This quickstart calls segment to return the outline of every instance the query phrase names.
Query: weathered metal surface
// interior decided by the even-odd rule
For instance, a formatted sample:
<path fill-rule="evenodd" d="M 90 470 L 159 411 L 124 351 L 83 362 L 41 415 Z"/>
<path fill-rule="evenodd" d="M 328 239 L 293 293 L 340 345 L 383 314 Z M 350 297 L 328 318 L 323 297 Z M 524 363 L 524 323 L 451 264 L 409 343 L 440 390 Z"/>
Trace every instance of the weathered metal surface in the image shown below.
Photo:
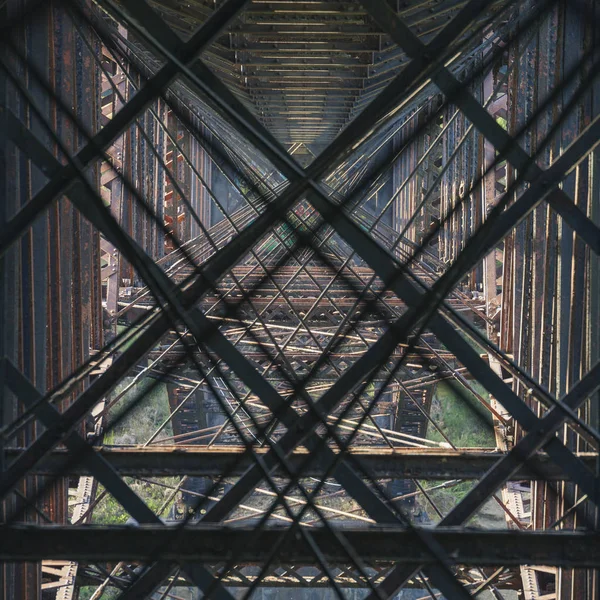
<path fill-rule="evenodd" d="M 64 198 L 35 222 L 23 237 L 1 259 L 0 274 L 3 303 L 0 312 L 0 356 L 10 358 L 42 394 L 54 387 L 89 357 L 90 349 L 102 346 L 102 332 L 99 325 L 98 234 Z M 99 90 L 89 51 L 82 48 L 73 24 L 60 3 L 52 3 L 27 18 L 7 36 L 24 58 L 46 75 L 49 83 L 92 131 L 96 128 Z M 7 223 L 47 183 L 46 175 L 29 164 L 22 153 L 6 142 L 0 151 L 4 168 L 0 170 L 0 188 L 2 192 L 2 224 Z M 25 75 L 25 66 L 5 45 L 1 51 L 3 61 L 24 79 L 27 89 L 64 143 L 72 152 L 81 146 L 81 140 L 69 120 L 65 118 L 36 82 Z M 48 577 L 37 564 L 19 565 L 3 564 L 0 594 L 7 598 L 38 599 Z M 24 513 L 18 510 L 18 496 L 12 495 L 2 506 L 2 513 L 17 513 L 20 519 L 38 521 L 43 514 L 57 524 L 67 522 L 67 479 L 58 478 L 38 505 L 41 514 L 29 509 Z M 34 133 L 52 152 L 56 150 L 43 127 L 28 110 L 24 99 L 3 75 L 1 104 L 19 115 Z M 7 427 L 25 408 L 13 395 L 3 393 L 3 409 L 0 413 L 0 425 Z M 15 492 L 34 498 L 44 479 L 29 477 Z M 29 424 L 18 433 L 16 444 L 29 444 L 39 432 L 39 425 Z M 17 3 L 9 2 L 2 7 L 2 17 L 8 21 L 18 14 Z M 88 175 L 96 182 L 98 172 L 94 168 Z M 68 395 L 61 403 L 61 408 L 67 407 L 71 399 Z"/>
<path fill-rule="evenodd" d="M 179 484 L 192 503 L 209 493 L 206 519 L 249 522 L 248 517 L 297 523 L 301 544 L 312 546 L 306 532 L 323 518 L 409 523 L 381 487 L 382 479 L 400 479 L 406 504 L 422 493 L 444 524 L 461 524 L 494 493 L 510 528 L 493 557 L 484 533 L 466 551 L 521 568 L 524 594 L 597 598 L 597 571 L 569 567 L 593 566 L 593 553 L 561 556 L 546 529 L 590 526 L 598 496 L 594 481 L 598 428 L 594 381 L 598 360 L 597 180 L 591 148 L 598 142 L 598 105 L 588 74 L 596 73 L 593 7 L 524 3 L 502 12 L 511 2 L 447 1 L 386 9 L 386 4 L 306 3 L 253 3 L 233 21 L 242 3 L 230 2 L 214 15 L 208 3 L 155 3 L 158 17 L 139 2 L 124 2 L 138 22 L 110 0 L 101 0 L 107 13 L 76 9 L 78 28 L 57 5 L 21 29 L 26 59 L 48 77 L 49 88 L 13 56 L 16 77 L 9 83 L 5 188 L 10 199 L 2 219 L 3 334 L 0 349 L 43 394 L 68 376 L 126 322 L 140 328 L 141 335 L 118 350 L 99 353 L 79 378 L 67 392 L 47 396 L 61 412 L 43 431 L 30 423 L 13 426 L 18 400 L 9 394 L 10 412 L 1 422 L 18 435 L 4 458 L 6 492 L 27 473 L 22 489 L 38 517 L 65 523 L 66 486 L 53 485 L 51 502 L 35 497 L 45 479 L 65 468 L 86 475 L 85 467 L 67 462 L 61 436 L 120 383 L 144 390 L 151 379 L 167 382 L 172 432 L 157 446 L 156 431 L 145 450 L 96 447 L 83 453 L 107 486 L 137 520 L 156 520 L 117 474 L 239 477 L 232 487 L 198 494 L 188 478 Z M 422 553 L 369 579 L 355 550 L 366 557 L 384 538 L 339 544 L 333 531 L 322 530 L 319 546 L 337 543 L 349 566 L 331 575 L 318 553 L 302 557 L 320 569 L 317 580 L 297 579 L 298 584 L 344 586 L 350 576 L 390 597 L 420 564 L 426 565 L 432 584 L 454 598 L 493 584 L 503 571 L 453 572 L 453 552 L 429 532 L 409 529 Z M 430 412 L 435 386 L 442 381 L 492 414 L 498 452 L 459 452 Z M 214 583 L 217 574 L 227 586 L 290 585 L 265 553 L 263 564 L 239 569 L 233 557 L 216 570 L 185 567 L 199 587 L 224 599 L 231 593 Z M 416 479 L 469 479 L 482 480 L 446 515 Z M 119 583 L 124 600 L 150 594 L 173 571 L 169 565 L 157 565 L 135 580 L 129 575 Z M 339 496 L 353 508 L 323 504 L 318 494 L 334 475 L 342 485 Z M 68 588 L 62 566 L 46 564 L 44 590 Z M 265 508 L 249 501 L 278 494 L 255 486 L 265 476 L 286 502 Z M 539 540 L 529 550 L 556 567 L 529 566 L 524 556 L 526 540 Z M 91 186 L 77 182 L 80 166 L 95 165 Z M 426 72 L 451 101 L 435 95 L 431 84 L 416 89 Z M 322 478 L 291 497 L 299 477 Z M 315 159 L 315 155 L 366 105 L 366 110 Z M 40 152 L 53 134 L 57 162 Z M 17 99 L 13 88 L 26 79 L 29 98 Z M 61 168 L 59 146 L 78 159 Z M 120 226 L 95 207 L 100 197 Z M 37 100 L 50 120 L 32 118 Z M 40 581 L 21 579 L 36 598 Z M 123 391 L 112 398 L 108 409 L 120 408 Z M 468 530 L 459 530 L 456 543 L 467 544 Z M 424 318 L 431 330 L 412 336 Z M 44 167 L 57 172 L 45 188 Z M 107 236 L 103 242 L 83 214 Z M 65 190 L 73 200 L 51 201 Z M 203 46 L 205 64 L 192 60 Z M 30 217 L 49 206 L 29 229 Z M 544 139 L 560 119 L 554 139 Z M 62 95 L 48 101 L 58 83 Z M 98 118 L 103 130 L 92 140 Z"/>

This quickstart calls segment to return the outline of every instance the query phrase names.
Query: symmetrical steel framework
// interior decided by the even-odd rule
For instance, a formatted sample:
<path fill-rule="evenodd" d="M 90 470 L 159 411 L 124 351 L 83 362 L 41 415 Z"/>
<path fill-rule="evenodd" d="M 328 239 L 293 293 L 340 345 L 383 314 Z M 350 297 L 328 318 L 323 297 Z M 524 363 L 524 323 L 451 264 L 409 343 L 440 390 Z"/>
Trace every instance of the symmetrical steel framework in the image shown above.
<path fill-rule="evenodd" d="M 424 598 L 600 598 L 599 570 L 600 200 L 598 145 L 600 129 L 600 7 L 592 0 L 453 0 L 340 2 L 81 0 L 23 3 L 9 0 L 1 6 L 0 131 L 2 138 L 0 236 L 0 511 L 0 588 L 6 598 L 180 598 L 185 586 L 221 600 L 260 594 L 265 587 L 329 588 L 336 597 L 392 598 L 408 585 Z M 479 437 L 460 435 L 476 423 Z"/>

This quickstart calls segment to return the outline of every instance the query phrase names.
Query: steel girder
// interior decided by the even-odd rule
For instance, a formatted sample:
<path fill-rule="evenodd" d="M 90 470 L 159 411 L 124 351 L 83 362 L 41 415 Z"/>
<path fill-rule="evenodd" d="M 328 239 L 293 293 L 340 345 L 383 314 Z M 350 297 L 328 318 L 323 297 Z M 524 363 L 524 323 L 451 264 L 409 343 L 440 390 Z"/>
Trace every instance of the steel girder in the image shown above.
<path fill-rule="evenodd" d="M 174 527 L 159 526 L 119 527 L 88 526 L 84 527 L 40 527 L 15 525 L 4 529 L 0 549 L 0 559 L 37 560 L 47 557 L 58 559 L 77 556 L 86 561 L 145 560 L 160 560 L 172 562 L 215 562 L 227 560 L 231 548 L 241 548 L 239 563 L 263 562 L 281 534 L 275 527 L 258 535 L 253 529 L 200 525 L 177 532 L 177 544 L 173 543 Z M 495 566 L 513 566 L 529 561 L 551 566 L 572 566 L 596 568 L 600 565 L 599 546 L 599 534 L 592 532 L 548 532 L 470 531 L 452 528 L 438 528 L 434 535 L 451 559 L 452 564 Z M 427 548 L 423 547 L 418 535 L 401 527 L 381 527 L 366 529 L 344 529 L 343 538 L 354 547 L 360 547 L 363 558 L 370 563 L 397 561 L 417 566 L 423 561 L 434 565 L 435 559 Z M 313 557 L 313 549 L 301 539 L 280 552 L 281 561 L 301 565 L 311 564 Z M 323 530 L 312 533 L 328 562 L 339 563 L 346 559 L 344 550 Z"/>
<path fill-rule="evenodd" d="M 251 460 L 244 452 L 243 447 L 229 445 L 213 446 L 208 448 L 193 446 L 161 446 L 157 448 L 114 448 L 101 446 L 94 448 L 96 455 L 103 458 L 112 468 L 123 476 L 157 477 L 178 475 L 199 476 L 217 476 L 226 471 L 237 477 L 248 468 Z M 391 478 L 404 479 L 415 478 L 429 480 L 481 479 L 491 467 L 507 456 L 502 453 L 472 449 L 446 450 L 433 449 L 383 448 L 374 447 L 367 449 L 356 448 L 349 451 L 377 479 Z M 518 464 L 517 470 L 508 475 L 506 480 L 520 481 L 535 480 L 564 481 L 569 478 L 546 454 L 540 453 L 529 457 L 526 464 Z M 93 469 L 84 463 L 75 463 L 69 460 L 69 451 L 57 449 L 46 455 L 42 461 L 31 469 L 31 474 L 51 476 L 54 472 L 62 472 L 72 475 L 94 474 Z M 325 470 L 325 465 L 315 462 L 302 471 L 305 477 L 320 477 Z M 290 455 L 289 461 L 297 471 L 306 457 L 306 450 L 299 449 Z M 594 453 L 583 453 L 577 455 L 589 469 L 593 467 L 598 456 Z M 5 452 L 5 459 L 10 462 L 17 458 L 24 449 L 8 448 Z M 265 450 L 255 450 L 260 455 L 265 455 Z"/>

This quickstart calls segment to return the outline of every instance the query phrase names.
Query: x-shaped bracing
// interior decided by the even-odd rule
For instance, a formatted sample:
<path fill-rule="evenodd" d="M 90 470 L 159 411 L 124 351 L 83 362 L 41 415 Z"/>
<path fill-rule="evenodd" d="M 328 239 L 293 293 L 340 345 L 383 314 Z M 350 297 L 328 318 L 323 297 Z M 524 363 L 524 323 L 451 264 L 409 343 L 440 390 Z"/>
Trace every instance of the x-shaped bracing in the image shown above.
<path fill-rule="evenodd" d="M 471 241 L 461 256 L 437 283 L 431 295 L 437 306 L 459 280 L 547 195 L 561 198 L 567 195 L 556 186 L 564 177 L 597 143 L 600 124 L 597 118 L 550 170 L 543 172 L 443 66 L 433 71 L 432 78 L 437 83 L 441 72 L 443 77 L 440 87 L 466 114 L 476 127 L 514 161 L 532 184 L 529 190 L 499 219 L 489 219 Z M 210 98 L 283 173 L 292 183 L 303 182 L 309 186 L 308 197 L 328 222 L 409 306 L 428 304 L 415 285 L 399 276 L 393 259 L 327 197 L 313 177 L 324 172 L 321 158 L 330 155 L 327 150 L 306 170 L 300 169 L 267 131 L 201 62 L 197 61 L 187 75 L 191 82 Z M 452 326 L 440 315 L 434 315 L 428 326 L 438 337 L 508 410 L 526 430 L 535 426 L 537 418 L 525 404 L 491 369 L 463 339 L 457 337 Z M 164 52 L 168 60 L 172 59 L 180 43 L 175 35 L 167 29 L 161 19 L 142 2 L 129 2 L 129 7 L 143 24 L 159 50 Z M 558 440 L 548 450 L 555 460 L 565 468 L 582 488 L 595 500 L 593 476 Z M 398 34 L 395 40 L 402 47 L 404 38 L 409 40 L 412 45 L 405 50 L 416 60 L 430 59 L 443 48 L 435 38 L 427 48 L 402 23 L 391 9 L 386 9 L 395 17 Z M 469 2 L 455 19 L 467 23 L 487 2 Z M 598 228 L 582 214 L 585 224 L 581 229 L 584 239 L 599 243 L 600 235 Z M 450 41 L 444 33 L 450 25 L 439 36 L 446 46 Z M 360 135 L 364 127 L 359 123 L 353 135 Z M 371 11 L 379 4 L 368 3 Z M 387 23 L 391 22 L 391 16 L 386 14 Z M 373 116 L 381 112 L 373 109 Z M 405 76 L 407 69 L 398 77 Z M 407 321 L 413 316 L 405 315 Z"/>
<path fill-rule="evenodd" d="M 529 166 L 526 175 L 531 183 L 529 190 L 495 221 L 489 221 L 471 241 L 468 249 L 477 250 L 465 257 L 465 252 L 429 293 L 424 293 L 402 277 L 393 258 L 381 248 L 323 193 L 317 181 L 341 157 L 350 152 L 355 141 L 373 129 L 378 119 L 397 103 L 392 90 L 407 89 L 417 81 L 426 67 L 434 65 L 432 54 L 419 49 L 419 53 L 386 90 L 367 115 L 360 118 L 351 133 L 344 132 L 307 170 L 301 170 L 270 135 L 199 60 L 190 69 L 182 64 L 191 61 L 196 52 L 185 53 L 186 47 L 144 3 L 129 3 L 132 10 L 159 44 L 159 50 L 167 50 L 167 78 L 146 86 L 158 93 L 179 71 L 183 73 L 225 113 L 228 119 L 288 177 L 291 185 L 273 203 L 273 210 L 262 215 L 204 266 L 201 277 L 182 290 L 175 290 L 169 281 L 158 281 L 177 308 L 176 312 L 188 325 L 191 318 L 197 333 L 206 333 L 201 311 L 190 309 L 207 289 L 234 264 L 255 241 L 257 232 L 265 232 L 304 192 L 328 222 L 371 266 L 383 281 L 412 307 L 340 380 L 318 403 L 319 410 L 336 406 L 370 371 L 377 368 L 399 342 L 406 339 L 417 325 L 423 325 L 429 317 L 429 327 L 525 428 L 534 432 L 541 422 L 460 337 L 446 319 L 434 310 L 460 278 L 545 196 L 597 253 L 597 228 L 583 215 L 572 210 L 573 203 L 556 185 L 590 149 L 598 136 L 598 121 L 594 122 L 551 168 L 545 171 Z M 95 382 L 63 415 L 60 426 L 55 424 L 52 433 L 34 442 L 29 460 L 41 455 L 56 443 L 56 435 L 64 426 L 81 418 L 152 345 L 169 327 L 169 319 L 162 314 L 154 317 L 140 338 L 117 360 L 102 383 Z M 482 122 L 480 111 L 486 112 L 467 92 L 459 93 L 450 73 L 439 68 L 432 77 L 448 95 L 492 142 L 501 145 L 503 152 L 521 168 L 530 161 L 506 133 L 502 139 Z M 271 470 L 299 443 L 309 444 L 308 437 L 320 420 L 313 411 L 302 416 L 302 429 L 290 428 L 264 462 Z M 596 501 L 592 476 L 555 437 L 545 448 Z M 259 466 L 251 468 L 206 517 L 218 519 L 237 504 L 237 499 L 250 492 L 257 477 L 262 478 Z M 50 184 L 36 196 L 33 209 L 50 201 L 78 175 L 63 167 L 63 172 L 52 179 Z M 113 121 L 97 135 L 99 147 L 105 147 L 145 105 L 138 99 L 138 109 L 130 108 L 119 124 Z M 252 374 L 246 384 L 273 409 L 283 401 L 252 368 Z M 426 49 L 445 49 L 458 33 L 457 28 L 448 26 Z M 470 1 L 459 15 L 461 20 L 479 10 L 486 3 Z M 217 353 L 229 363 L 237 357 L 220 339 Z M 88 147 L 78 155 L 85 165 L 97 156 L 97 147 Z M 452 581 L 443 578 L 441 588 L 454 589 Z M 241 361 L 236 368 L 229 364 L 238 375 L 247 365 Z M 553 412 L 562 424 L 564 416 L 557 407 Z M 293 414 L 286 410 L 283 417 L 285 423 Z M 379 4 L 373 3 L 373 12 L 382 9 Z M 240 5 L 244 3 L 228 2 L 225 6 Z M 434 307 L 419 311 L 417 306 Z M 28 463 L 25 457 L 18 468 Z M 114 123 L 112 131 L 106 131 Z"/>

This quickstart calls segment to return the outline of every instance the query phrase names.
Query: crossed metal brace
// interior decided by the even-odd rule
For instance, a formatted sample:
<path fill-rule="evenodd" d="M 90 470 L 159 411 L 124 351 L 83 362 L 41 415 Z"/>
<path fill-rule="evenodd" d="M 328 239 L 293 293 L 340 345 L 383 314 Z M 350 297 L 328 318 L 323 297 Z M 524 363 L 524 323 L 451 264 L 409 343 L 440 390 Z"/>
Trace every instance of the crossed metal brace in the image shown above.
<path fill-rule="evenodd" d="M 517 211 L 521 220 L 533 207 L 541 189 L 552 195 L 566 195 L 556 185 L 583 157 L 576 152 L 587 152 L 597 143 L 598 119 L 590 125 L 567 156 L 548 174 L 535 165 L 530 166 L 531 160 L 512 139 L 456 80 L 443 66 L 432 74 L 432 79 L 438 83 L 438 73 L 445 74 L 443 91 L 464 111 L 477 128 L 493 137 L 492 142 L 500 143 L 497 138 L 502 135 L 502 149 L 510 159 L 518 160 L 522 171 L 528 166 L 527 177 L 537 185 L 514 206 L 512 212 L 506 211 L 505 218 L 492 229 L 496 222 L 490 218 L 470 243 L 468 249 L 437 284 L 438 289 L 444 286 L 450 291 L 453 282 L 457 281 L 486 254 L 476 246 L 482 240 L 487 239 L 486 248 L 492 249 L 517 223 L 514 219 Z M 244 133 L 250 133 L 253 140 L 273 163 L 278 165 L 293 183 L 302 177 L 305 182 L 310 176 L 309 171 L 319 172 L 321 168 L 319 158 L 304 172 L 298 166 L 288 166 L 291 159 L 266 130 L 205 67 L 199 67 L 201 60 L 187 76 L 205 92 L 210 91 L 213 100 Z M 439 338 L 509 411 L 525 429 L 530 429 L 537 419 L 533 413 L 491 369 L 466 342 L 457 337 L 452 326 L 439 315 L 433 318 L 430 327 Z M 392 259 L 361 229 L 323 193 L 314 181 L 310 180 L 309 198 L 334 229 L 363 257 L 386 284 L 394 279 L 396 270 Z M 175 34 L 169 32 L 160 18 L 142 2 L 132 2 L 130 7 L 154 39 L 172 53 L 176 47 Z M 591 473 L 557 440 L 548 451 L 597 502 Z M 412 284 L 403 281 L 390 286 L 410 306 L 422 304 L 420 294 Z M 402 23 L 398 30 L 413 46 L 406 50 L 414 57 L 430 56 L 420 41 Z M 473 11 L 480 10 L 487 2 L 475 1 L 467 4 L 457 18 L 463 19 Z M 598 230 L 596 241 L 600 240 L 600 230 L 583 215 L 587 224 L 583 229 L 584 235 L 591 230 Z M 391 9 L 386 9 L 400 24 L 400 20 Z M 493 134 L 486 129 L 490 121 Z M 430 45 L 437 50 L 435 38 Z M 369 3 L 370 10 L 378 4 Z M 470 261 L 470 266 L 465 263 L 466 256 Z M 391 17 L 386 14 L 388 24 Z M 496 234 L 488 238 L 491 231 Z M 468 252 L 475 249 L 479 252 Z"/>
<path fill-rule="evenodd" d="M 567 416 L 556 407 L 541 420 L 530 410 L 457 333 L 445 317 L 435 312 L 441 301 L 461 277 L 545 197 L 594 252 L 599 253 L 600 231 L 556 186 L 598 141 L 598 118 L 550 168 L 543 172 L 457 81 L 447 69 L 436 67 L 427 50 L 445 47 L 461 32 L 451 24 L 426 48 L 383 2 L 364 3 L 371 14 L 413 60 L 387 89 L 414 84 L 426 66 L 433 67 L 431 78 L 532 185 L 519 200 L 495 220 L 490 220 L 470 241 L 470 255 L 465 251 L 431 291 L 424 293 L 406 279 L 393 258 L 323 193 L 317 179 L 352 148 L 352 143 L 373 128 L 378 119 L 389 110 L 389 94 L 376 104 L 370 118 L 362 117 L 354 134 L 343 134 L 309 167 L 303 171 L 201 61 L 193 59 L 243 6 L 244 2 L 228 0 L 187 44 L 183 44 L 143 2 L 125 2 L 167 57 L 167 64 L 75 158 L 81 166 L 90 163 L 129 123 L 178 74 L 184 74 L 223 111 L 238 128 L 290 180 L 290 185 L 272 204 L 273 210 L 262 214 L 202 268 L 202 276 L 183 289 L 176 289 L 158 268 L 147 265 L 171 305 L 195 335 L 208 336 L 214 349 L 273 412 L 281 411 L 288 431 L 264 460 L 264 467 L 271 471 L 300 443 L 308 446 L 319 442 L 313 430 L 320 422 L 317 413 L 326 414 L 370 372 L 383 362 L 399 342 L 406 340 L 417 325 L 428 327 L 513 415 L 529 433 L 507 458 L 502 459 L 470 494 L 482 501 L 510 475 L 510 469 L 544 445 L 549 454 L 597 504 L 599 492 L 592 473 L 552 434 Z M 377 274 L 411 309 L 317 402 L 317 412 L 309 412 L 299 419 L 280 396 L 194 305 L 205 291 L 237 261 L 256 239 L 256 232 L 264 232 L 299 198 L 305 194 L 327 221 L 367 262 Z M 6 492 L 59 441 L 68 442 L 70 450 L 86 443 L 71 434 L 63 439 L 62 434 L 88 412 L 99 397 L 106 394 L 169 328 L 169 318 L 164 313 L 154 317 L 147 328 L 125 353 L 60 416 L 49 404 L 40 403 L 39 414 L 48 428 L 8 470 L 9 479 L 0 491 Z M 24 230 L 36 214 L 70 186 L 74 197 L 82 192 L 72 167 L 60 167 L 52 156 L 42 168 L 54 173 L 49 184 L 10 222 L 1 249 L 5 250 Z M 334 472 L 348 491 L 364 500 L 363 508 L 385 523 L 398 519 L 344 462 Z M 261 467 L 255 464 L 205 517 L 206 521 L 222 519 L 261 480 Z M 96 462 L 92 466 L 89 449 L 84 457 L 99 480 L 105 479 L 111 492 L 122 493 L 125 503 L 133 502 L 122 486 L 133 493 L 108 464 Z M 594 391 L 598 373 L 597 364 L 563 401 L 572 409 L 576 408 Z M 169 567 L 161 563 L 145 572 L 130 591 L 151 590 Z M 433 578 L 444 592 L 469 597 L 448 570 L 439 569 Z M 395 570 L 382 587 L 386 594 L 400 585 L 404 575 Z M 461 18 L 478 13 L 487 3 L 471 1 L 460 11 Z M 203 588 L 214 583 L 211 574 L 197 572 L 193 581 Z M 431 538 L 423 540 L 444 565 L 443 553 Z M 88 212 L 88 218 L 111 236 L 98 217 Z M 333 452 L 325 445 L 320 450 L 325 460 L 333 460 Z M 22 137 L 21 148 L 33 148 L 33 141 Z M 144 518 L 151 518 L 140 505 L 133 509 Z M 31 155 L 33 159 L 42 156 L 39 147 Z M 85 215 L 84 203 L 75 203 Z M 22 380 L 19 385 L 22 399 L 24 387 Z M 18 379 L 11 370 L 13 386 Z"/>

